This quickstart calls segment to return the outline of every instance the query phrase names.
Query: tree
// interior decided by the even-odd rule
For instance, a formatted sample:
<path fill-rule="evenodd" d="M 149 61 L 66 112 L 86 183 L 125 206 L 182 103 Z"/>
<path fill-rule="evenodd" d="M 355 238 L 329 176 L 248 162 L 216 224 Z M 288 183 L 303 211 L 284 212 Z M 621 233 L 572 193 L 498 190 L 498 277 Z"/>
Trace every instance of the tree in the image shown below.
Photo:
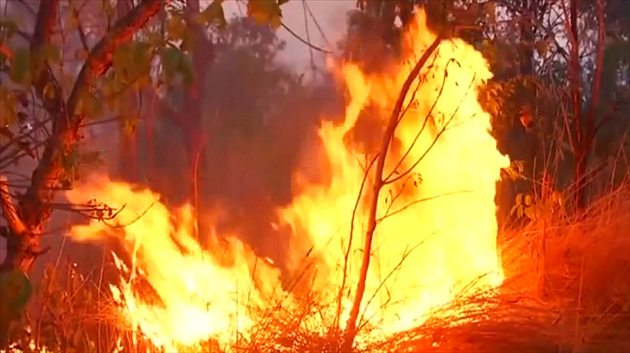
<path fill-rule="evenodd" d="M 7 222 L 8 227 L 4 234 L 7 239 L 7 255 L 0 267 L 0 273 L 4 276 L 13 273 L 29 273 L 32 269 L 36 258 L 41 254 L 40 241 L 43 226 L 51 214 L 54 191 L 62 179 L 67 176 L 66 161 L 80 139 L 80 128 L 90 111 L 86 111 L 85 106 L 93 96 L 97 80 L 104 75 L 112 64 L 112 54 L 122 44 L 128 41 L 134 33 L 144 26 L 160 9 L 160 0 L 144 0 L 126 16 L 120 19 L 112 29 L 89 53 L 66 101 L 63 89 L 54 76 L 49 63 L 51 58 L 45 55 L 45 50 L 50 47 L 53 30 L 59 14 L 59 0 L 41 2 L 37 15 L 37 18 L 29 49 L 7 50 L 10 71 L 12 80 L 34 90 L 37 97 L 52 120 L 52 134 L 46 143 L 40 160 L 32 175 L 31 183 L 25 194 L 18 196 L 19 206 L 14 205 L 7 186 L 3 183 L 2 204 L 4 217 Z M 24 62 L 25 56 L 30 52 L 30 61 Z M 6 337 L 6 327 L 2 327 L 4 337 Z M 15 53 L 11 59 L 11 52 Z"/>
<path fill-rule="evenodd" d="M 271 257 L 281 268 L 284 259 L 279 244 L 287 242 L 270 224 L 278 222 L 274 210 L 290 202 L 292 193 L 291 186 L 287 183 L 298 160 L 302 138 L 307 133 L 315 130 L 318 114 L 325 105 L 312 99 L 313 93 L 291 69 L 276 60 L 276 55 L 285 47 L 271 27 L 259 25 L 250 18 L 237 18 L 228 22 L 225 27 L 213 29 L 214 60 L 204 81 L 204 96 L 200 97 L 201 124 L 205 142 L 192 167 L 196 170 L 196 192 L 190 197 L 188 191 L 174 186 L 189 181 L 189 161 L 182 161 L 181 155 L 185 150 L 186 133 L 176 136 L 172 131 L 179 131 L 177 123 L 167 114 L 158 114 L 152 124 L 153 148 L 148 142 L 148 135 L 141 139 L 143 159 L 155 154 L 161 157 L 161 164 L 169 166 L 151 169 L 147 176 L 153 187 L 173 203 L 192 202 L 199 212 L 221 209 L 221 217 L 214 225 L 220 233 L 240 234 L 261 257 Z M 169 90 L 163 99 L 179 110 L 186 98 L 187 88 L 178 86 Z M 199 242 L 208 242 L 207 220 L 203 217 L 198 217 Z"/>
<path fill-rule="evenodd" d="M 2 85 L 2 137 L 9 141 L 2 143 L 0 163 L 4 166 L 28 155 L 38 160 L 24 194 L 15 196 L 10 193 L 8 181 L 2 180 L 2 208 L 7 227 L 2 229 L 2 236 L 7 239 L 7 254 L 0 267 L 0 277 L 16 285 L 16 294 L 7 286 L 2 286 L 3 294 L 8 294 L 6 302 L 21 306 L 21 295 L 28 292 L 24 279 L 33 268 L 35 261 L 43 252 L 40 241 L 44 226 L 56 206 L 53 201 L 56 190 L 70 187 L 75 178 L 79 160 L 78 145 L 81 139 L 81 131 L 87 120 L 102 117 L 104 103 L 121 105 L 111 98 L 133 86 L 150 85 L 153 58 L 160 53 L 162 71 L 167 77 L 180 72 L 186 80 L 191 78 L 189 67 L 185 65 L 188 59 L 178 47 L 173 48 L 149 26 L 151 20 L 161 11 L 189 26 L 192 34 L 182 33 L 174 38 L 178 41 L 193 41 L 193 46 L 201 44 L 205 25 L 224 19 L 220 1 L 214 1 L 203 13 L 199 11 L 198 2 L 190 1 L 188 6 L 194 11 L 179 11 L 178 3 L 167 0 L 143 0 L 112 24 L 109 20 L 106 32 L 91 50 L 86 46 L 80 71 L 72 84 L 66 87 L 67 76 L 58 77 L 53 69 L 61 65 L 60 51 L 53 40 L 56 27 L 62 16 L 67 15 L 71 22 L 79 26 L 79 36 L 85 46 L 85 36 L 73 1 L 46 0 L 40 2 L 32 35 L 25 34 L 12 22 L 2 20 L 0 68 L 3 75 L 8 76 L 11 85 Z M 250 15 L 274 25 L 280 21 L 279 5 L 285 2 L 251 0 L 248 4 Z M 49 117 L 35 126 L 28 125 L 16 134 L 11 127 L 21 116 L 18 104 L 40 106 Z M 6 340 L 9 323 L 20 315 L 22 311 L 7 313 L 3 309 L 0 337 Z M 34 130 L 50 132 L 45 139 L 33 145 L 25 142 Z M 15 46 L 11 37 L 16 34 L 28 40 L 27 47 Z M 115 16 L 115 10 L 109 2 L 102 2 L 108 20 Z M 143 28 L 147 30 L 141 40 L 134 40 L 134 36 Z M 204 56 L 198 52 L 193 61 L 204 61 Z M 27 97 L 32 91 L 36 99 L 29 102 Z M 198 138 L 191 142 L 198 146 Z M 10 91 L 4 87 L 17 87 Z"/>

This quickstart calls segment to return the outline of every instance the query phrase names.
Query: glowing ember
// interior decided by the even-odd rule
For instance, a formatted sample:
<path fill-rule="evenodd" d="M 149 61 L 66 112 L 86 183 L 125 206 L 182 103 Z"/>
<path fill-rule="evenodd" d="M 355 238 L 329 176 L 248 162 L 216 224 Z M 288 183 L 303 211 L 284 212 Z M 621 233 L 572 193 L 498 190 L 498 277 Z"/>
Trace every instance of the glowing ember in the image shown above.
<path fill-rule="evenodd" d="M 385 333 L 399 331 L 420 323 L 435 306 L 449 302 L 458 291 L 483 276 L 477 285 L 500 283 L 503 278 L 496 251 L 495 184 L 501 168 L 509 166 L 509 160 L 497 152 L 495 140 L 489 135 L 490 117 L 478 104 L 476 90 L 491 74 L 481 54 L 459 39 L 442 43 L 410 91 L 415 99 L 399 126 L 387 159 L 385 174 L 400 180 L 387 186 L 381 193 L 379 216 L 364 303 L 364 317 Z M 121 238 L 130 261 L 115 260 L 125 279 L 111 291 L 125 308 L 127 323 L 165 351 L 185 350 L 211 340 L 223 346 L 233 345 L 260 317 L 256 308 L 271 307 L 276 300 L 286 300 L 291 305 L 292 296 L 278 289 L 279 274 L 271 260 L 259 259 L 234 235 L 222 234 L 230 245 L 204 251 L 195 240 L 194 212 L 189 206 L 172 212 L 159 202 L 155 194 L 100 177 L 68 192 L 69 201 L 83 203 L 87 194 L 113 207 L 127 206 L 116 218 L 117 227 L 98 222 L 72 228 L 72 238 L 82 241 L 95 241 L 107 235 Z M 322 123 L 320 132 L 330 164 L 330 185 L 308 185 L 298 172 L 293 180 L 303 191 L 288 208 L 278 211 L 284 223 L 293 226 L 292 265 L 297 272 L 310 248 L 317 263 L 312 290 L 323 300 L 334 303 L 343 280 L 344 261 L 353 212 L 364 176 L 364 168 L 374 156 L 367 134 L 376 132 L 376 146 L 380 144 L 380 127 L 385 125 L 401 87 L 415 61 L 436 37 L 425 28 L 424 14 L 420 13 L 416 23 L 407 36 L 405 51 L 409 64 L 390 68 L 387 74 L 369 76 L 353 65 L 338 66 L 335 70 L 345 81 L 351 96 L 343 124 Z M 343 299 L 342 326 L 350 308 L 361 259 L 367 212 L 364 200 L 358 203 Z M 360 113 L 370 106 L 377 123 L 370 129 L 360 129 Z M 310 330 L 317 329 L 317 322 L 308 322 Z M 398 163 L 410 148 L 402 163 Z"/>

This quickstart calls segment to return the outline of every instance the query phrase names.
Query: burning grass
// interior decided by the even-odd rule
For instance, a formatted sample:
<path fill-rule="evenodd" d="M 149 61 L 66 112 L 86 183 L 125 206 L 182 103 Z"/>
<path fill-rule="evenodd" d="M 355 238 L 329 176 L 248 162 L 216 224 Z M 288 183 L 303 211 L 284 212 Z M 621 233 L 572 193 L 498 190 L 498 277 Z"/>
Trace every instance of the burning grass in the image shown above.
<path fill-rule="evenodd" d="M 296 173 L 292 181 L 303 190 L 286 209 L 278 210 L 283 225 L 292 229 L 289 271 L 297 275 L 296 285 L 289 285 L 273 261 L 264 261 L 236 234 L 220 234 L 213 228 L 209 236 L 225 240 L 225 246 L 202 246 L 198 240 L 197 216 L 193 207 L 169 208 L 151 191 L 97 176 L 65 194 L 72 203 L 83 204 L 87 195 L 122 210 L 111 223 L 94 219 L 87 225 L 73 225 L 71 235 L 75 241 L 106 243 L 113 238 L 124 256 L 115 258 L 118 280 L 96 286 L 98 292 L 116 305 L 112 311 L 119 316 L 90 330 L 87 319 L 76 322 L 67 314 L 93 311 L 92 301 L 86 299 L 83 312 L 69 300 L 51 316 L 63 335 L 52 334 L 53 351 L 153 351 L 306 352 L 339 351 L 344 323 L 346 342 L 356 342 L 355 351 L 513 352 L 599 351 L 617 352 L 630 349 L 628 335 L 630 207 L 630 183 L 595 201 L 587 211 L 576 215 L 566 211 L 559 195 L 538 201 L 527 214 L 533 220 L 524 227 L 500 232 L 499 254 L 496 247 L 495 182 L 510 160 L 496 151 L 496 142 L 488 132 L 491 118 L 472 93 L 492 76 L 481 54 L 459 39 L 439 41 L 426 29 L 421 15 L 409 35 L 406 52 L 411 59 L 424 51 L 435 54 L 430 65 L 419 72 L 402 63 L 383 75 L 366 74 L 356 64 L 336 67 L 351 93 L 343 125 L 324 121 L 319 130 L 330 165 L 330 185 L 313 185 Z M 393 122 L 382 152 L 362 150 L 373 141 L 356 131 L 364 118 Z M 405 105 L 405 94 L 395 97 L 396 87 L 406 87 L 412 92 L 405 117 L 387 113 L 388 107 Z M 365 155 L 380 154 L 378 172 L 370 173 L 371 164 L 357 163 L 356 149 Z M 369 175 L 378 177 L 371 195 L 361 192 Z M 111 325 L 112 339 L 102 342 L 100 326 Z M 379 236 L 364 243 L 351 240 L 354 235 L 371 239 L 378 223 Z M 409 246 L 427 237 L 408 257 Z M 77 298 L 77 287 L 60 297 Z M 377 116 L 362 114 L 370 106 Z M 314 268 L 301 270 L 312 259 Z M 391 207 L 397 200 L 408 204 Z"/>
<path fill-rule="evenodd" d="M 505 239 L 501 247 L 507 278 L 502 286 L 463 294 L 447 305 L 433 311 L 421 326 L 362 345 L 357 351 L 376 352 L 630 352 L 630 210 L 630 182 L 625 184 L 595 201 L 585 212 L 571 216 L 561 207 L 520 229 L 504 231 Z M 314 301 L 305 302 L 301 312 L 273 311 L 267 320 L 256 325 L 258 332 L 241 350 L 264 352 L 330 352 L 339 351 L 339 333 L 333 329 L 320 333 L 302 328 L 299 323 L 306 317 L 322 311 Z"/>
<path fill-rule="evenodd" d="M 502 286 L 496 289 L 465 296 L 454 301 L 439 311 L 421 326 L 387 339 L 371 348 L 381 351 L 468 352 L 630 352 L 630 207 L 630 183 L 625 184 L 595 201 L 585 212 L 570 217 L 562 207 L 529 224 L 523 229 L 508 231 L 501 250 L 507 279 Z"/>
<path fill-rule="evenodd" d="M 356 351 L 375 352 L 630 352 L 630 183 L 626 183 L 595 201 L 584 213 L 571 216 L 561 207 L 518 230 L 503 231 L 502 256 L 506 277 L 503 286 L 463 294 L 447 305 L 432 312 L 424 323 L 418 327 L 362 344 Z M 220 346 L 212 342 L 196 347 L 194 351 L 267 352 L 339 352 L 340 336 L 329 314 L 332 304 L 326 305 L 314 294 L 300 299 L 299 305 L 286 306 L 281 302 L 262 309 L 259 320 L 232 347 Z M 94 351 L 151 351 L 150 345 L 134 338 L 119 326 L 111 305 L 101 305 L 111 314 L 106 316 L 117 333 Z M 320 318 L 317 322 L 329 328 L 308 327 L 314 316 Z M 90 320 L 85 320 L 81 329 L 89 333 Z M 363 334 L 376 327 L 363 325 Z M 39 351 L 23 344 L 24 351 Z M 88 290 L 91 286 L 87 285 L 75 290 Z M 65 327 L 56 327 L 56 331 L 64 331 Z M 74 311 L 82 310 L 74 303 Z"/>

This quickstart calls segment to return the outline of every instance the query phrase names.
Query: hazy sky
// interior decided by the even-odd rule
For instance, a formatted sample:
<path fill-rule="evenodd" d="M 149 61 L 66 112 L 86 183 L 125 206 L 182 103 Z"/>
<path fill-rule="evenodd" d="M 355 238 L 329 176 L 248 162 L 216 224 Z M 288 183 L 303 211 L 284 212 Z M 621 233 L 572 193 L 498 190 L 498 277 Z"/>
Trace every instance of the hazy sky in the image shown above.
<path fill-rule="evenodd" d="M 310 36 L 310 42 L 314 45 L 325 49 L 329 49 L 312 17 L 316 19 L 322 31 L 334 49 L 337 42 L 345 32 L 347 11 L 356 7 L 356 0 L 289 0 L 289 2 L 282 5 L 283 19 L 284 24 L 302 38 L 307 39 L 307 33 L 305 25 L 307 23 Z M 281 59 L 295 65 L 296 69 L 308 71 L 310 66 L 310 59 L 309 48 L 283 28 L 278 28 L 278 36 L 287 43 L 285 52 L 281 55 Z M 226 16 L 236 15 L 241 16 L 246 14 L 246 0 L 229 0 L 224 3 L 224 8 Z M 306 22 L 304 15 L 304 3 L 308 6 L 313 16 L 306 12 Z M 320 64 L 323 56 L 319 55 Z M 314 56 L 318 53 L 313 51 Z"/>

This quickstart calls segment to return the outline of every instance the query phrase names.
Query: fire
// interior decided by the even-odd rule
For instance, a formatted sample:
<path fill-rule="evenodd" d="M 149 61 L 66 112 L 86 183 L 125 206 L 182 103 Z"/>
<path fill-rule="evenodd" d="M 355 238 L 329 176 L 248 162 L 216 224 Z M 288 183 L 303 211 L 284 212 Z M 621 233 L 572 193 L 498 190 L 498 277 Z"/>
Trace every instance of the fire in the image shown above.
<path fill-rule="evenodd" d="M 501 284 L 503 277 L 496 249 L 495 185 L 501 169 L 509 165 L 509 159 L 497 152 L 496 141 L 490 136 L 490 117 L 478 104 L 476 89 L 492 76 L 481 54 L 458 38 L 442 42 L 410 90 L 406 106 L 410 105 L 395 133 L 396 138 L 388 153 L 383 175 L 402 178 L 381 190 L 372 257 L 362 309 L 363 317 L 380 330 L 377 334 L 397 332 L 421 323 L 434 307 L 450 302 L 457 293 L 474 281 L 476 286 Z M 188 349 L 211 339 L 223 346 L 233 345 L 236 336 L 243 335 L 261 318 L 257 309 L 269 307 L 281 299 L 291 305 L 296 294 L 283 292 L 279 286 L 280 274 L 271 261 L 260 259 L 234 234 L 220 234 L 228 245 L 219 247 L 219 234 L 211 236 L 218 241 L 212 249 L 204 249 L 195 240 L 195 212 L 190 206 L 170 211 L 151 190 L 139 190 L 100 176 L 67 193 L 71 202 L 84 203 L 87 195 L 114 207 L 126 206 L 111 225 L 100 221 L 73 227 L 71 236 L 78 241 L 98 241 L 107 236 L 120 237 L 129 260 L 115 259 L 122 274 L 120 283 L 110 289 L 124 307 L 129 325 L 167 351 Z M 371 182 L 368 177 L 361 198 L 357 201 L 367 166 L 381 140 L 379 129 L 385 125 L 401 87 L 416 61 L 436 37 L 425 26 L 424 14 L 420 13 L 404 39 L 404 64 L 391 66 L 386 73 L 368 75 L 355 65 L 331 66 L 347 86 L 350 95 L 344 122 L 338 125 L 324 121 L 319 130 L 328 157 L 330 182 L 325 185 L 312 185 L 297 171 L 293 181 L 302 191 L 288 208 L 277 210 L 282 222 L 294 229 L 290 255 L 294 271 L 298 272 L 307 253 L 317 261 L 311 288 L 323 300 L 334 304 L 344 283 L 340 325 L 346 322 L 358 276 L 368 213 L 367 201 Z M 363 129 L 361 115 L 370 110 L 373 126 Z M 354 239 L 347 252 L 351 227 Z M 310 321 L 308 327 L 317 329 L 318 323 Z M 336 315 L 336 308 L 331 308 L 329 315 Z"/>
<path fill-rule="evenodd" d="M 229 255 L 228 259 L 201 248 L 194 238 L 194 216 L 192 208 L 184 207 L 174 212 L 169 211 L 150 190 L 135 190 L 126 184 L 113 182 L 104 177 L 98 177 L 67 194 L 71 202 L 84 202 L 87 194 L 112 207 L 124 208 L 116 217 L 116 225 L 93 220 L 89 225 L 72 227 L 72 237 L 79 241 L 97 240 L 106 235 L 119 236 L 132 260 L 131 269 L 119 258 L 115 257 L 117 267 L 127 276 L 119 285 L 110 287 L 119 303 L 124 304 L 132 329 L 137 328 L 156 345 L 170 351 L 179 350 L 213 339 L 219 344 L 227 345 L 227 338 L 250 327 L 252 323 L 248 308 L 263 302 L 263 292 L 272 293 L 274 280 L 278 278 L 278 272 L 261 261 L 256 261 L 252 253 L 244 244 L 232 237 L 227 238 Z M 137 276 L 148 283 L 155 294 L 139 288 Z M 253 279 L 254 266 L 258 276 L 267 280 L 256 284 Z"/>
<path fill-rule="evenodd" d="M 396 131 L 397 142 L 390 147 L 384 174 L 396 178 L 397 174 L 413 167 L 416 161 L 422 160 L 406 177 L 384 189 L 380 195 L 379 222 L 374 239 L 372 264 L 363 305 L 366 318 L 373 320 L 381 330 L 389 333 L 409 328 L 423 319 L 430 309 L 452 300 L 458 291 L 481 277 L 476 285 L 499 284 L 503 277 L 496 249 L 495 185 L 500 176 L 500 169 L 509 166 L 509 158 L 497 152 L 496 141 L 489 135 L 491 115 L 484 112 L 477 99 L 477 88 L 492 75 L 482 55 L 459 38 L 442 42 L 410 90 L 406 105 L 411 105 Z M 360 113 L 369 108 L 384 129 L 401 87 L 416 61 L 436 37 L 426 27 L 422 12 L 405 38 L 405 63 L 379 75 L 367 75 L 354 65 L 343 65 L 337 71 L 346 83 L 350 96 L 343 125 L 323 122 L 320 132 L 330 164 L 330 184 L 326 185 L 305 185 L 298 174 L 294 180 L 305 190 L 287 209 L 281 211 L 284 220 L 296 228 L 296 234 L 308 233 L 328 269 L 327 276 L 320 275 L 318 281 L 321 291 L 343 282 L 345 255 L 351 227 L 351 219 L 369 160 L 359 149 L 370 143 L 365 130 L 360 130 Z M 347 288 L 356 288 L 368 215 L 367 196 L 358 205 L 348 266 Z M 303 251 L 302 237 L 296 236 L 294 248 Z M 347 315 L 353 296 L 345 296 L 345 311 Z M 399 167 L 394 169 L 406 151 L 410 151 Z M 351 135 L 355 131 L 364 136 Z M 377 148 L 381 138 L 378 133 Z"/>

